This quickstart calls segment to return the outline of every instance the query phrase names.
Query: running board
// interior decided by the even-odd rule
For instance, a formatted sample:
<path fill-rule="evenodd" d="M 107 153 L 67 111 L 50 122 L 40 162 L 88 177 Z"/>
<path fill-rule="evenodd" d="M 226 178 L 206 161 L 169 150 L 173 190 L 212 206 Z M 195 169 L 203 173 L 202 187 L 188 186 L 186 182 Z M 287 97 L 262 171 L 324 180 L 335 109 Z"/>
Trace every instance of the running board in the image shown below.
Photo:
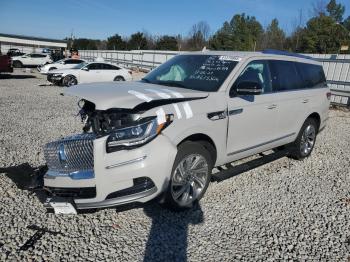
<path fill-rule="evenodd" d="M 260 157 L 256 159 L 238 164 L 239 165 L 232 166 L 231 163 L 226 164 L 223 166 L 216 167 L 216 168 L 219 172 L 212 174 L 212 176 L 211 180 L 215 182 L 221 182 L 225 180 L 251 170 L 269 163 L 281 158 L 287 156 L 289 152 L 289 150 L 285 149 L 279 151 L 268 154 L 260 153 L 259 155 Z M 234 163 L 236 162 L 231 162 Z"/>

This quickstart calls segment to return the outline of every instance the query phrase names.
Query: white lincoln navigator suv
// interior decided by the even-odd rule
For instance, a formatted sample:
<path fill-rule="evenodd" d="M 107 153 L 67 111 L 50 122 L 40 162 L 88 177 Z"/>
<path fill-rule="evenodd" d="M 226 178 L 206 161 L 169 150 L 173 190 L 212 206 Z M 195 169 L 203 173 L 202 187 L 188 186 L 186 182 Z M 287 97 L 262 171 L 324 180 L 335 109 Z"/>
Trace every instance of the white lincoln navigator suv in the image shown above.
<path fill-rule="evenodd" d="M 203 197 L 210 181 L 213 167 L 218 166 L 284 145 L 288 148 L 289 156 L 296 159 L 302 159 L 310 155 L 315 144 L 317 134 L 325 127 L 328 115 L 330 93 L 321 64 L 307 57 L 287 53 L 268 51 L 250 53 L 207 51 L 176 56 L 152 71 L 140 81 L 84 84 L 69 88 L 64 94 L 80 98 L 80 114 L 84 123 L 82 134 L 77 134 L 47 144 L 44 149 L 48 170 L 44 177 L 44 188 L 49 193 L 45 205 L 57 208 L 62 204 L 78 209 L 102 208 L 134 202 L 145 202 L 157 197 L 165 204 L 176 209 L 188 208 Z"/>

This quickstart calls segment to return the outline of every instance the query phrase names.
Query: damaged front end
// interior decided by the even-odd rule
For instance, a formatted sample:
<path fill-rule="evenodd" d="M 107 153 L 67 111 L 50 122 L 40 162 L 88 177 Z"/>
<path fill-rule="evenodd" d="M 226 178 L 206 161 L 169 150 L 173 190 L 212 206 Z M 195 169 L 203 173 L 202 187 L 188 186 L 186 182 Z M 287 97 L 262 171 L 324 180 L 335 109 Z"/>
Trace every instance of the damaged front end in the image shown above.
<path fill-rule="evenodd" d="M 136 147 L 141 146 L 149 142 L 154 138 L 165 128 L 172 122 L 173 118 L 172 114 L 164 115 L 163 120 L 156 116 L 142 117 L 140 111 L 125 109 L 96 110 L 94 104 L 88 101 L 80 100 L 79 103 L 80 109 L 79 113 L 84 124 L 83 131 L 85 133 L 91 132 L 98 137 L 100 137 L 108 135 L 106 146 L 106 152 L 109 153 L 114 152 L 119 150 L 132 149 Z"/>
<path fill-rule="evenodd" d="M 109 153 L 121 150 L 129 150 L 143 145 L 153 140 L 165 128 L 173 121 L 173 114 L 164 115 L 164 120 L 160 121 L 159 117 L 153 116 L 142 117 L 140 111 L 128 109 L 122 109 L 96 110 L 94 103 L 81 99 L 78 104 L 80 108 L 79 114 L 83 124 L 83 133 L 71 136 L 46 144 L 44 148 L 44 155 L 48 167 L 47 178 L 51 177 L 64 176 L 74 179 L 87 179 L 94 178 L 94 167 L 93 144 L 94 140 L 103 137 L 108 136 L 106 143 L 106 152 Z"/>

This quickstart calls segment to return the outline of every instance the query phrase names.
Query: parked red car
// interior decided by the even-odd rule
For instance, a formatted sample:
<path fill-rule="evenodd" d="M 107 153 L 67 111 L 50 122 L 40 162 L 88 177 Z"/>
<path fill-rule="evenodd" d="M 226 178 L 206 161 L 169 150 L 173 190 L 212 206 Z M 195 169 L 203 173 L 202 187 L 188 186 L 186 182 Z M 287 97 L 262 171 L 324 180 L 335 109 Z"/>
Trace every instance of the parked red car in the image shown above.
<path fill-rule="evenodd" d="M 12 73 L 13 71 L 12 62 L 11 58 L 7 55 L 0 55 L 0 73 L 4 73 L 2 72 L 8 73 Z"/>

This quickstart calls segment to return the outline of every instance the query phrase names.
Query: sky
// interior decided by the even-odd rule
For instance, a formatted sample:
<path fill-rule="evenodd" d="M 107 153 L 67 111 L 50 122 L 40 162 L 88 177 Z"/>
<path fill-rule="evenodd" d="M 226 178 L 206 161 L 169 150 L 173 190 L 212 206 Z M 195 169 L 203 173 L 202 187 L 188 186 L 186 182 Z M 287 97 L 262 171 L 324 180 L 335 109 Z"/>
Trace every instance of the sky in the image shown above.
<path fill-rule="evenodd" d="M 207 21 L 213 34 L 226 21 L 231 19 L 234 14 L 243 13 L 255 17 L 265 28 L 274 17 L 279 20 L 281 26 L 287 33 L 291 31 L 301 9 L 305 21 L 311 16 L 312 4 L 321 0 L 170 0 L 65 0 L 54 1 L 40 0 L 0 0 L 0 33 L 15 34 L 58 39 L 62 39 L 73 33 L 77 38 L 81 37 L 97 39 L 104 39 L 117 33 L 123 36 L 127 36 L 138 31 L 145 31 L 157 35 L 167 34 L 174 35 L 180 34 L 186 36 L 189 32 L 192 25 L 200 21 Z M 346 6 L 345 17 L 350 16 L 350 0 L 337 0 Z"/>

